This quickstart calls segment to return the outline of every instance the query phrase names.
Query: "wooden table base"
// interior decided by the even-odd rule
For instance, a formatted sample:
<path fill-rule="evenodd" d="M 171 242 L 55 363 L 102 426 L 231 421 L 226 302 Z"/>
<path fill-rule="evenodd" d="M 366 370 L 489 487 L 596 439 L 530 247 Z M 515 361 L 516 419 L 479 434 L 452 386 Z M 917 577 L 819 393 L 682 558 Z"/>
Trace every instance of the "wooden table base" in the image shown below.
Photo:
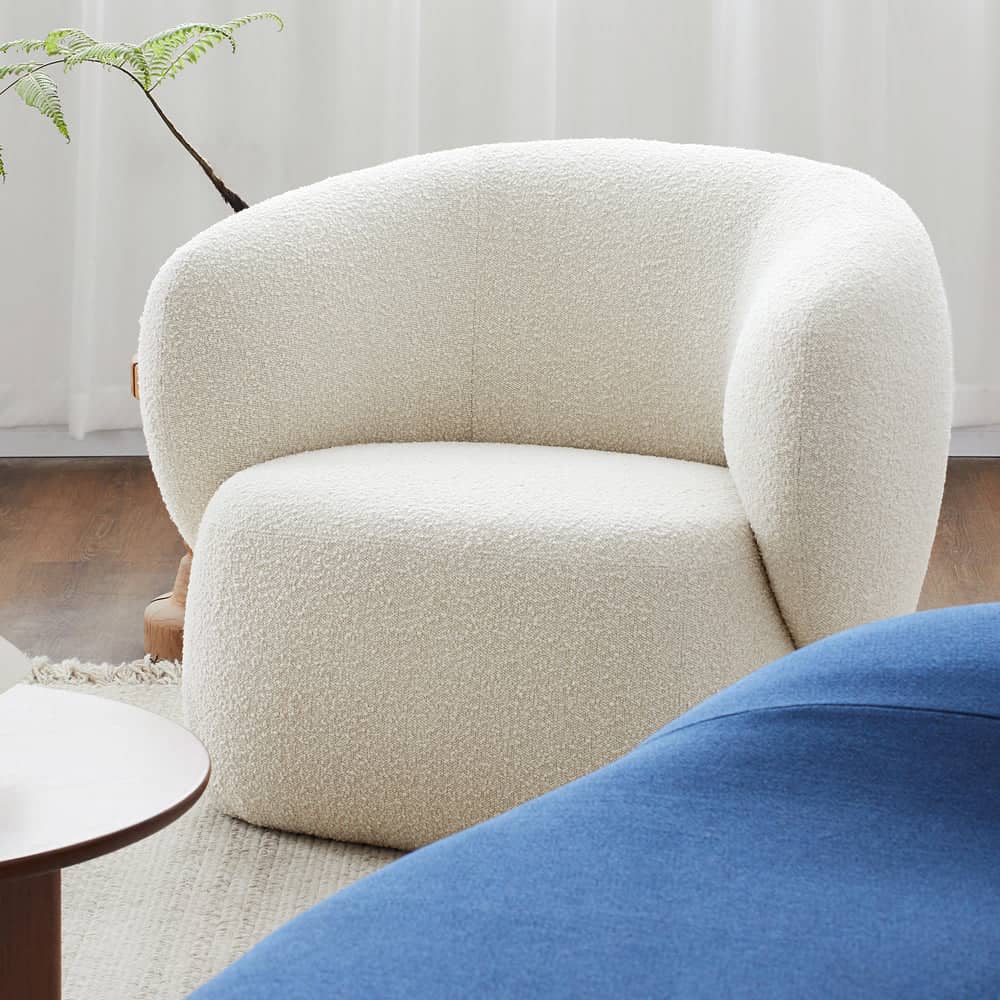
<path fill-rule="evenodd" d="M 21 1000 L 59 1000 L 61 990 L 61 873 L 57 870 L 40 875 L 0 881 L 0 997 Z"/>
<path fill-rule="evenodd" d="M 41 685 L 18 684 L 0 696 L 0 730 L 4 755 L 0 765 L 0 982 L 1 1000 L 58 1000 L 60 992 L 60 870 L 118 850 L 159 831 L 185 813 L 203 793 L 210 777 L 210 762 L 204 746 L 181 726 L 159 715 L 113 700 Z"/>
<path fill-rule="evenodd" d="M 155 599 L 147 607 L 144 614 L 144 651 L 156 659 L 181 660 L 183 644 L 183 629 L 192 555 L 189 548 L 179 565 L 172 592 Z"/>

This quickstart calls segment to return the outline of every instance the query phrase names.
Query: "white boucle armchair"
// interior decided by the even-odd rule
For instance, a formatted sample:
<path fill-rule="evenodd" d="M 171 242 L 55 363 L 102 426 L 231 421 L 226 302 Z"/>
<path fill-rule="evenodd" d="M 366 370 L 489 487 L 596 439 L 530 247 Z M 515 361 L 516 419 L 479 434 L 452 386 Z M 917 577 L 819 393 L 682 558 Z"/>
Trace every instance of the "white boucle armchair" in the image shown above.
<path fill-rule="evenodd" d="M 143 418 L 154 470 L 170 514 L 195 552 L 187 611 L 183 694 L 189 723 L 210 748 L 222 807 L 249 822 L 354 841 L 412 848 L 481 820 L 609 761 L 705 696 L 795 647 L 858 623 L 914 609 L 935 531 L 949 437 L 951 381 L 948 311 L 934 254 L 923 228 L 903 201 L 870 178 L 847 169 L 766 153 L 641 141 L 581 140 L 486 146 L 415 157 L 324 181 L 270 200 L 204 232 L 173 255 L 154 282 L 143 317 L 140 348 Z"/>

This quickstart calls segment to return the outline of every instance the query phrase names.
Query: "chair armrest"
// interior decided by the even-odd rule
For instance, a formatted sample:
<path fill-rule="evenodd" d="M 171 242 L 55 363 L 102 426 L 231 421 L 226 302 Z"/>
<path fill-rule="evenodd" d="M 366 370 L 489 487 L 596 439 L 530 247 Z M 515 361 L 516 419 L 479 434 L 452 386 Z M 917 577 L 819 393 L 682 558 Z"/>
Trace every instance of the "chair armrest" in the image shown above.
<path fill-rule="evenodd" d="M 932 247 L 919 221 L 901 200 L 873 182 L 871 215 L 833 212 L 805 228 L 770 261 L 762 262 L 752 279 L 727 384 L 724 415 L 724 448 L 777 600 L 794 642 L 799 646 L 860 623 L 912 611 L 916 606 L 932 545 L 941 498 L 950 434 L 952 379 L 949 318 L 943 287 Z"/>

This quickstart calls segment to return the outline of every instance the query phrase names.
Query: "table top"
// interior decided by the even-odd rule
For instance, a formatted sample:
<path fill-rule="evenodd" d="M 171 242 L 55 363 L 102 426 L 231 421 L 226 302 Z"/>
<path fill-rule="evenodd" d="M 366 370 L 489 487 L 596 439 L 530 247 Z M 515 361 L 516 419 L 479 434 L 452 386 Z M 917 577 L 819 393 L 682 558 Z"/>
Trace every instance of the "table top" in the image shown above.
<path fill-rule="evenodd" d="M 36 685 L 18 685 L 0 696 L 0 878 L 28 876 L 65 867 L 116 850 L 155 832 L 182 815 L 199 798 L 207 784 L 210 771 L 209 756 L 201 743 L 182 727 L 153 713 L 105 698 Z"/>

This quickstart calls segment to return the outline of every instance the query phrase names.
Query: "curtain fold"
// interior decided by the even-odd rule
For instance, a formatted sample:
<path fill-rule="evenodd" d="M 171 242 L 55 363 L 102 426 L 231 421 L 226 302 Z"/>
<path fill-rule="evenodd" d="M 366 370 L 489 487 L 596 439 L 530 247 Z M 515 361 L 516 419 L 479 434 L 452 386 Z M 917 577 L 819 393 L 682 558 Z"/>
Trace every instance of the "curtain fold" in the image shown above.
<path fill-rule="evenodd" d="M 1000 4 L 985 0 L 480 0 L 274 0 L 288 27 L 280 35 L 265 23 L 243 30 L 235 58 L 221 48 L 158 92 L 167 111 L 231 187 L 252 202 L 328 175 L 419 152 L 480 142 L 603 134 L 751 146 L 830 160 L 870 172 L 906 197 L 924 221 L 938 250 L 956 329 L 956 425 L 1000 424 Z M 49 125 L 7 96 L 0 103 L 0 135 L 10 175 L 0 194 L 0 426 L 67 425 L 79 437 L 91 430 L 139 426 L 138 410 L 127 394 L 127 371 L 144 294 L 157 268 L 173 249 L 229 211 L 129 83 L 88 66 L 59 79 L 74 141 L 66 148 Z M 19 37 L 70 23 L 113 38 L 137 38 L 179 21 L 234 16 L 233 0 L 37 0 L 0 13 L 0 37 Z"/>

